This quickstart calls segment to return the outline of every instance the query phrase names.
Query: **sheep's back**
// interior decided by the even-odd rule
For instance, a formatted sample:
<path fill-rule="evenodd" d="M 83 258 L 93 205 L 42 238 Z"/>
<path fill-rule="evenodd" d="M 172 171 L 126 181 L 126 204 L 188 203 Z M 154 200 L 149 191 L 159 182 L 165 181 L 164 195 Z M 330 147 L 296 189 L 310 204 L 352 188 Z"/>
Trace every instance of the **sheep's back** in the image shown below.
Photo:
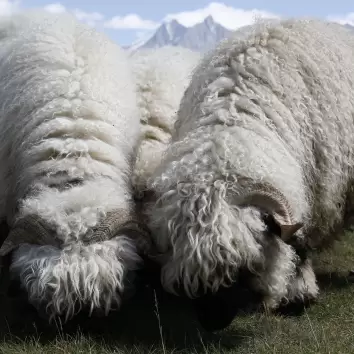
<path fill-rule="evenodd" d="M 140 112 L 141 132 L 141 141 L 137 156 L 135 171 L 135 184 L 144 186 L 147 178 L 148 178 L 161 161 L 162 156 L 170 141 L 174 129 L 174 125 L 181 98 L 189 83 L 194 68 L 197 64 L 200 58 L 200 54 L 185 48 L 168 46 L 163 48 L 153 49 L 144 49 L 132 54 L 131 58 L 138 95 L 138 104 Z"/>
<path fill-rule="evenodd" d="M 216 50 L 205 56 L 196 69 L 180 105 L 173 142 L 162 169 L 167 176 L 175 175 L 179 165 L 185 165 L 187 151 L 194 165 L 201 166 L 204 152 L 198 158 L 194 152 L 199 147 L 200 152 L 209 135 L 209 145 L 219 146 L 232 125 L 245 140 L 250 131 L 264 142 L 246 152 L 234 150 L 230 158 L 225 160 L 236 171 L 242 170 L 247 174 L 254 173 L 258 178 L 274 184 L 282 190 L 294 204 L 294 208 L 307 208 L 312 215 L 304 215 L 324 231 L 334 227 L 342 218 L 348 184 L 353 177 L 354 155 L 353 143 L 354 129 L 353 121 L 354 103 L 353 89 L 354 81 L 354 36 L 350 31 L 338 25 L 315 20 L 285 20 L 277 24 L 254 25 L 254 32 L 249 31 L 247 36 L 236 36 L 221 43 Z M 274 168 L 270 167 L 267 159 L 269 149 L 275 149 L 284 156 L 289 156 L 289 160 L 273 161 Z M 298 166 L 298 172 L 292 178 L 301 181 L 295 185 L 286 171 L 290 171 L 290 166 Z M 251 164 L 254 154 L 265 163 Z M 237 137 L 235 133 L 230 139 Z M 195 175 L 188 170 L 189 175 Z"/>
<path fill-rule="evenodd" d="M 56 180 L 95 178 L 95 176 L 104 176 L 121 181 L 127 178 L 139 132 L 139 123 L 135 90 L 127 57 L 123 50 L 97 31 L 79 22 L 72 16 L 67 14 L 55 15 L 39 11 L 30 11 L 2 19 L 0 23 L 0 141 L 1 161 L 7 161 L 7 166 L 3 168 L 2 174 L 10 174 L 10 183 L 20 197 L 34 180 L 48 186 Z"/>

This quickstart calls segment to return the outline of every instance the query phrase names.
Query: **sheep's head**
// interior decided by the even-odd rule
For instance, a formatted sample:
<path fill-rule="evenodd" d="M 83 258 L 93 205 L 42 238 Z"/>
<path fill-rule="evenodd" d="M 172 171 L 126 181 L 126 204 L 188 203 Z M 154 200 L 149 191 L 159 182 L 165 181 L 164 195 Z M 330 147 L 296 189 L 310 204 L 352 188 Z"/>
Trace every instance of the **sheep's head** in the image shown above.
<path fill-rule="evenodd" d="M 152 212 L 153 220 L 150 224 L 153 232 L 160 233 L 162 239 L 166 239 L 162 233 L 169 235 L 170 246 L 160 258 L 162 265 L 162 283 L 166 290 L 179 295 L 183 294 L 195 300 L 198 313 L 207 328 L 212 321 L 212 328 L 224 327 L 233 317 L 233 313 L 250 302 L 257 303 L 269 298 L 272 306 L 287 295 L 287 287 L 295 273 L 298 258 L 293 247 L 289 245 L 302 225 L 294 220 L 292 211 L 284 195 L 278 190 L 267 184 L 254 185 L 243 195 L 234 193 L 223 184 L 215 185 L 198 190 L 194 189 L 175 192 L 171 191 L 162 196 Z M 216 302 L 223 305 L 217 306 Z"/>
<path fill-rule="evenodd" d="M 38 215 L 27 215 L 17 220 L 0 249 L 0 256 L 7 260 L 6 275 L 10 266 L 11 281 L 7 282 L 5 291 L 16 297 L 27 296 L 30 303 L 36 307 L 38 311 L 50 319 L 63 315 L 66 321 L 78 311 L 84 309 L 90 312 L 95 311 L 108 313 L 114 304 L 120 305 L 122 298 L 131 295 L 129 283 L 135 275 L 136 266 L 141 260 L 140 256 L 149 251 L 150 245 L 150 233 L 138 219 L 135 211 L 121 209 L 110 212 L 93 228 L 69 249 L 56 235 L 55 229 Z M 47 266 L 45 261 L 51 257 L 54 261 Z M 110 263 L 117 266 L 113 269 L 109 268 Z M 108 255 L 104 252 L 111 254 L 105 258 L 101 255 Z M 107 267 L 107 273 L 102 269 Z M 46 246 L 44 247 L 29 247 L 34 246 Z M 124 270 L 120 264 L 124 264 Z"/>
<path fill-rule="evenodd" d="M 238 268 L 237 275 L 229 286 L 222 285 L 215 291 L 206 290 L 203 295 L 193 301 L 199 319 L 205 328 L 211 330 L 216 330 L 224 328 L 230 324 L 240 309 L 254 309 L 260 306 L 270 298 L 269 305 L 274 308 L 286 295 L 288 281 L 292 278 L 299 258 L 289 244 L 294 244 L 296 232 L 302 228 L 303 224 L 295 221 L 289 204 L 283 194 L 278 190 L 267 184 L 254 185 L 251 192 L 232 200 L 239 207 L 243 207 L 245 212 L 250 211 L 258 215 L 265 227 L 261 232 L 253 230 L 254 237 L 261 246 L 260 256 L 262 261 L 258 263 L 256 255 L 253 264 L 249 263 Z M 271 287 L 279 288 L 279 293 L 272 294 Z"/>

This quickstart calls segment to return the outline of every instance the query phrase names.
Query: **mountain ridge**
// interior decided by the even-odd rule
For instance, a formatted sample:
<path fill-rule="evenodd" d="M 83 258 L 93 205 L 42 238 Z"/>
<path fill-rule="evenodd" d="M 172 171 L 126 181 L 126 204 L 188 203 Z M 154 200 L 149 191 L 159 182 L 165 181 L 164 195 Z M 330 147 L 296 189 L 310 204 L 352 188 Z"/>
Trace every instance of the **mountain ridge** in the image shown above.
<path fill-rule="evenodd" d="M 143 49 L 149 49 L 158 48 L 166 46 L 179 46 L 187 48 L 194 51 L 205 52 L 213 48 L 217 43 L 231 35 L 234 31 L 228 29 L 215 21 L 213 17 L 209 15 L 201 22 L 189 27 L 183 25 L 173 18 L 171 21 L 162 23 L 151 36 L 144 40 L 140 39 L 138 42 L 134 43 L 130 46 L 124 48 L 131 52 Z M 343 26 L 354 30 L 354 26 L 345 23 Z"/>
<path fill-rule="evenodd" d="M 191 27 L 187 27 L 181 24 L 175 19 L 161 24 L 150 38 L 143 43 L 136 43 L 129 47 L 129 51 L 133 51 L 143 49 L 159 48 L 165 46 L 181 46 L 196 51 L 204 52 L 210 49 L 223 39 L 227 38 L 233 31 L 227 29 L 218 23 L 214 21 L 213 17 L 209 15 L 201 22 Z"/>

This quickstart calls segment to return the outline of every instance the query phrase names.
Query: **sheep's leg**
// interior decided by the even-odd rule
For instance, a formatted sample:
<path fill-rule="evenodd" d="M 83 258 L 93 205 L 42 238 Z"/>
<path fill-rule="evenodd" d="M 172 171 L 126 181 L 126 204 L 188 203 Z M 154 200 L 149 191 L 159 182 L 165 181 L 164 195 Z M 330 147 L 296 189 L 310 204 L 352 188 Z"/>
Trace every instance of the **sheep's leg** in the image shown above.
<path fill-rule="evenodd" d="M 0 257 L 0 296 L 7 295 L 10 284 L 9 272 L 8 270 L 11 259 L 10 255 L 5 257 Z M 6 201 L 6 193 L 3 188 L 0 191 L 0 247 L 7 237 L 9 233 L 9 228 L 8 223 L 6 219 L 6 207 L 5 209 Z M 0 181 L 3 181 L 3 179 L 0 171 Z M 1 185 L 5 186 L 5 182 Z"/>
<path fill-rule="evenodd" d="M 348 188 L 348 193 L 346 203 L 346 207 L 344 219 L 344 229 L 352 231 L 354 230 L 354 181 L 351 181 L 350 185 Z M 354 265 L 353 268 L 348 271 L 348 279 L 353 282 L 354 282 Z"/>

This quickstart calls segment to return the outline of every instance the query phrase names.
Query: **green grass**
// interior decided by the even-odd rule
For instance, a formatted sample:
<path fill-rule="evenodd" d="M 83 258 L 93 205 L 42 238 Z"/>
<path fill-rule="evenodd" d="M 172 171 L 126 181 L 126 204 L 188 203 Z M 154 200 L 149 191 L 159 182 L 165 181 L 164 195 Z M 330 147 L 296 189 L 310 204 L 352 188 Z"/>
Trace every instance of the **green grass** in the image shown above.
<path fill-rule="evenodd" d="M 88 318 L 82 316 L 71 322 L 64 328 L 58 324 L 52 327 L 37 318 L 35 313 L 18 301 L 14 303 L 4 297 L 0 304 L 3 320 L 0 326 L 3 336 L 0 342 L 0 353 L 12 354 L 33 353 L 48 353 L 52 354 L 69 353 L 97 354 L 120 353 L 232 353 L 282 353 L 296 354 L 307 353 L 346 353 L 354 353 L 354 281 L 347 278 L 348 270 L 354 268 L 354 234 L 348 233 L 332 251 L 324 253 L 314 261 L 321 289 L 321 295 L 316 303 L 299 316 L 288 317 L 264 313 L 239 315 L 227 330 L 215 334 L 206 333 L 200 328 L 188 304 L 157 289 L 146 287 L 140 289 L 135 299 L 125 306 L 120 313 L 114 313 L 106 318 Z"/>

